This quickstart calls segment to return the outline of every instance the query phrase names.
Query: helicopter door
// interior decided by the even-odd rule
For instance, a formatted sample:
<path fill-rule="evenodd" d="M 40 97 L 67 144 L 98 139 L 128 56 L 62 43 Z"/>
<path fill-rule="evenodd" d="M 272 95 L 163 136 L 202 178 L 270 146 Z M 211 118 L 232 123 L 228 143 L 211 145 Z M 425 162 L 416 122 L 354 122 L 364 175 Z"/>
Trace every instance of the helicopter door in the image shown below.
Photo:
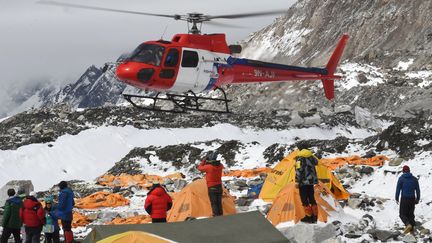
<path fill-rule="evenodd" d="M 183 48 L 182 56 L 181 59 L 181 63 L 175 83 L 170 90 L 177 92 L 186 92 L 190 90 L 196 91 L 196 84 L 199 73 L 200 68 L 199 55 L 196 50 L 192 49 Z"/>

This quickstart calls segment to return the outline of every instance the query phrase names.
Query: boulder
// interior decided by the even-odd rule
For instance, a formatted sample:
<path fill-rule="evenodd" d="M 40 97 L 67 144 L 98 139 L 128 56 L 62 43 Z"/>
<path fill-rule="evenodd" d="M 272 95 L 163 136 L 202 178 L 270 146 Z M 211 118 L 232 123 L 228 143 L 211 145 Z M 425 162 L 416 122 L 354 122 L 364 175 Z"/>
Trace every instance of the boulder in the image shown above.
<path fill-rule="evenodd" d="M 31 181 L 29 180 L 12 180 L 14 181 L 10 181 L 3 186 L 0 190 L 0 205 L 3 206 L 5 202 L 8 198 L 7 194 L 7 190 L 11 188 L 15 189 L 15 190 L 17 193 L 19 188 L 23 188 L 27 196 L 30 192 L 34 191 L 34 187 Z"/>
<path fill-rule="evenodd" d="M 336 227 L 332 224 L 327 224 L 324 226 L 313 224 L 297 224 L 293 226 L 282 227 L 278 228 L 281 233 L 290 241 L 299 243 L 322 242 L 328 239 L 336 237 Z"/>
<path fill-rule="evenodd" d="M 350 198 L 352 197 L 348 198 L 348 206 L 354 209 L 357 209 L 359 207 L 363 200 L 359 198 Z"/>
<path fill-rule="evenodd" d="M 383 242 L 387 241 L 388 240 L 397 238 L 400 234 L 400 232 L 396 231 L 391 231 L 375 229 L 371 229 L 373 230 L 366 231 L 370 234 L 371 234 L 374 239 L 377 239 Z"/>
<path fill-rule="evenodd" d="M 404 242 L 409 243 L 413 243 L 417 242 L 417 240 L 412 234 L 408 234 L 406 235 L 402 238 L 403 243 Z"/>
<path fill-rule="evenodd" d="M 391 159 L 388 164 L 390 166 L 397 166 L 401 165 L 404 160 L 402 158 L 398 157 L 398 158 Z"/>

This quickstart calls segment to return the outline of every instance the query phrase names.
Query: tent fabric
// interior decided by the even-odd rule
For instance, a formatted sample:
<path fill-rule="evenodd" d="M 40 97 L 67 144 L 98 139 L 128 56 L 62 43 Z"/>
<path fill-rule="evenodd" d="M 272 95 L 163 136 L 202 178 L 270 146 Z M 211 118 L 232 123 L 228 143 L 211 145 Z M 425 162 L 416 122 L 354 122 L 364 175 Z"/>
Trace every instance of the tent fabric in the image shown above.
<path fill-rule="evenodd" d="M 99 243 L 167 243 L 174 242 L 166 239 L 153 234 L 139 231 L 127 231 L 129 232 L 125 232 L 111 236 L 96 242 Z"/>
<path fill-rule="evenodd" d="M 380 166 L 384 165 L 385 161 L 389 160 L 389 158 L 385 156 L 379 155 L 369 158 L 362 158 L 359 156 L 342 157 L 330 158 L 325 158 L 320 160 L 320 163 L 326 166 L 332 170 L 347 164 L 354 165 L 363 165 L 376 166 Z"/>
<path fill-rule="evenodd" d="M 167 219 L 168 222 L 174 222 L 183 221 L 189 218 L 208 217 L 212 217 L 212 211 L 210 202 L 208 194 L 208 190 L 207 185 L 205 179 L 199 179 L 191 183 L 184 188 L 178 193 L 175 194 L 173 200 L 173 205 L 171 209 L 168 214 Z M 223 210 L 223 214 L 225 215 L 236 214 L 234 199 L 228 192 L 224 187 L 223 189 L 222 204 Z"/>
<path fill-rule="evenodd" d="M 271 170 L 271 168 L 265 167 L 263 168 L 248 169 L 242 170 L 231 170 L 223 174 L 223 176 L 241 177 L 248 178 L 254 177 L 258 176 L 263 173 L 266 174 L 270 172 Z"/>
<path fill-rule="evenodd" d="M 299 193 L 299 189 L 296 187 L 294 182 L 290 182 L 284 187 L 278 195 L 268 213 L 267 218 L 272 224 L 276 226 L 280 223 L 289 221 L 293 221 L 295 223 L 299 222 L 305 215 L 304 209 L 302 205 Z M 329 189 L 321 182 L 314 187 L 314 193 L 315 199 L 317 203 L 318 209 L 318 220 L 322 222 L 326 222 L 330 211 L 335 211 L 339 206 L 339 204 Z"/>
<path fill-rule="evenodd" d="M 100 185 L 112 187 L 117 186 L 124 187 L 128 187 L 134 185 L 138 186 L 142 188 L 147 188 L 151 187 L 154 182 L 157 182 L 161 184 L 168 178 L 173 180 L 176 179 L 180 179 L 184 178 L 183 174 L 178 172 L 178 173 L 171 174 L 166 176 L 151 175 L 145 174 L 132 175 L 126 174 L 122 174 L 118 176 L 113 175 L 109 174 L 106 174 L 98 178 L 97 180 Z"/>
<path fill-rule="evenodd" d="M 295 182 L 295 159 L 297 156 L 298 150 L 295 150 L 279 162 L 268 174 L 261 191 L 259 198 L 265 201 L 269 202 L 274 200 L 279 192 L 290 182 Z M 333 174 L 329 168 L 320 162 L 316 167 L 316 169 L 319 181 L 325 184 L 333 193 L 337 200 L 343 200 L 348 199 L 350 194 L 345 190 L 343 186 Z"/>
<path fill-rule="evenodd" d="M 73 214 L 72 228 L 82 227 L 86 226 L 91 223 L 90 219 L 84 215 L 78 212 L 74 211 Z"/>
<path fill-rule="evenodd" d="M 76 203 L 75 207 L 83 209 L 93 209 L 103 207 L 113 207 L 124 206 L 129 205 L 129 200 L 118 194 L 108 192 L 104 191 L 100 191 L 81 199 Z"/>
<path fill-rule="evenodd" d="M 148 215 L 137 215 L 139 216 L 135 216 L 126 218 L 115 218 L 110 222 L 106 224 L 112 225 L 131 224 L 140 224 L 149 223 L 152 221 L 150 216 Z"/>
<path fill-rule="evenodd" d="M 123 233 L 129 231 L 142 231 L 160 236 L 177 242 L 200 243 L 218 243 L 222 242 L 227 243 L 250 242 L 259 243 L 276 243 L 289 242 L 259 211 L 242 213 L 225 216 L 170 223 L 123 225 L 96 225 L 92 226 L 92 230 L 83 241 L 83 243 L 92 243 L 116 234 Z"/>

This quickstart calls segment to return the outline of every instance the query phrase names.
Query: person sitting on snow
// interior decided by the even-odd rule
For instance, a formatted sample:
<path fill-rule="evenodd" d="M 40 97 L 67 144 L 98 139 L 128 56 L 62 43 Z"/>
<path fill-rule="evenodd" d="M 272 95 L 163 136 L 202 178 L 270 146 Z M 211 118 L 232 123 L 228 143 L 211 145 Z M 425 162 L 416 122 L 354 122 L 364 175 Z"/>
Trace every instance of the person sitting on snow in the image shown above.
<path fill-rule="evenodd" d="M 318 210 L 314 195 L 314 187 L 318 182 L 318 178 L 315 166 L 318 164 L 318 160 L 308 148 L 306 144 L 302 143 L 298 143 L 297 147 L 299 151 L 296 158 L 295 168 L 296 170 L 296 185 L 299 189 L 300 196 L 305 213 L 305 217 L 300 221 L 310 223 L 316 223 L 318 215 Z"/>
<path fill-rule="evenodd" d="M 397 184 L 395 199 L 399 205 L 399 197 L 401 191 L 399 214 L 401 219 L 406 227 L 404 231 L 405 234 L 413 231 L 415 224 L 415 215 L 414 217 L 415 204 L 418 204 L 420 200 L 420 190 L 418 180 L 410 172 L 409 166 L 405 165 L 403 168 L 403 174 L 399 178 Z"/>

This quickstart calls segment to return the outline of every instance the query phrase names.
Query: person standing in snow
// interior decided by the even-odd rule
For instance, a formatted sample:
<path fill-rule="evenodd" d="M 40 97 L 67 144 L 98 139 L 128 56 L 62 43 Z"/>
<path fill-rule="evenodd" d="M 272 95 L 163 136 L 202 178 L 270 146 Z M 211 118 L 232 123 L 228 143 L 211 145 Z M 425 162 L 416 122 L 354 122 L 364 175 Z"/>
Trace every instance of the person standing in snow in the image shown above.
<path fill-rule="evenodd" d="M 167 211 L 171 209 L 172 205 L 172 199 L 165 190 L 159 183 L 154 183 L 152 187 L 148 193 L 146 198 L 144 207 L 147 212 L 152 218 L 152 223 L 164 223 L 168 221 L 166 219 L 167 215 Z"/>
<path fill-rule="evenodd" d="M 219 216 L 223 215 L 222 198 L 223 193 L 222 184 L 222 172 L 224 167 L 217 158 L 218 155 L 216 151 L 212 151 L 206 159 L 203 159 L 198 167 L 198 170 L 206 173 L 205 177 L 207 184 L 208 189 L 208 193 L 212 209 L 213 216 Z"/>
<path fill-rule="evenodd" d="M 414 231 L 415 221 L 414 211 L 415 209 L 415 204 L 418 204 L 420 199 L 420 190 L 418 180 L 410 172 L 409 166 L 405 165 L 403 168 L 403 174 L 399 178 L 397 184 L 395 198 L 396 201 L 399 205 L 399 197 L 401 193 L 400 202 L 399 215 L 406 227 L 403 233 L 408 233 Z"/>
<path fill-rule="evenodd" d="M 23 204 L 22 200 L 19 196 L 15 196 L 15 190 L 13 188 L 8 189 L 7 194 L 9 198 L 5 201 L 2 223 L 3 230 L 0 242 L 3 243 L 7 243 L 10 236 L 12 234 L 16 243 L 22 243 L 20 232 L 22 226 L 22 222 L 19 215 L 20 210 Z"/>
<path fill-rule="evenodd" d="M 45 217 L 45 213 L 43 208 L 41 204 L 31 192 L 30 196 L 26 197 L 23 203 L 23 207 L 20 210 L 20 217 L 22 221 L 25 226 L 25 231 L 26 235 L 25 240 L 26 243 L 36 243 L 40 242 L 41 231 L 44 224 Z"/>
<path fill-rule="evenodd" d="M 295 164 L 296 180 L 296 187 L 298 187 L 302 203 L 305 213 L 305 217 L 300 220 L 303 222 L 312 223 L 316 223 L 318 215 L 318 210 L 314 195 L 314 187 L 318 182 L 318 178 L 315 166 L 318 164 L 318 160 L 308 148 L 306 144 L 300 143 L 297 146 L 299 151 L 297 155 Z"/>
<path fill-rule="evenodd" d="M 72 226 L 73 215 L 72 211 L 75 204 L 74 201 L 74 194 L 72 190 L 68 187 L 67 182 L 61 181 L 58 185 L 60 189 L 59 198 L 59 202 L 56 209 L 54 214 L 57 218 L 61 220 L 62 227 L 65 240 L 66 243 L 69 243 L 74 241 L 73 237 Z"/>
<path fill-rule="evenodd" d="M 60 241 L 59 231 L 58 218 L 55 216 L 54 211 L 55 213 L 55 208 L 53 204 L 53 196 L 49 196 L 45 198 L 45 209 L 44 207 L 45 213 L 45 225 L 43 226 L 43 230 L 45 237 L 45 242 L 48 243 L 59 243 Z"/>

